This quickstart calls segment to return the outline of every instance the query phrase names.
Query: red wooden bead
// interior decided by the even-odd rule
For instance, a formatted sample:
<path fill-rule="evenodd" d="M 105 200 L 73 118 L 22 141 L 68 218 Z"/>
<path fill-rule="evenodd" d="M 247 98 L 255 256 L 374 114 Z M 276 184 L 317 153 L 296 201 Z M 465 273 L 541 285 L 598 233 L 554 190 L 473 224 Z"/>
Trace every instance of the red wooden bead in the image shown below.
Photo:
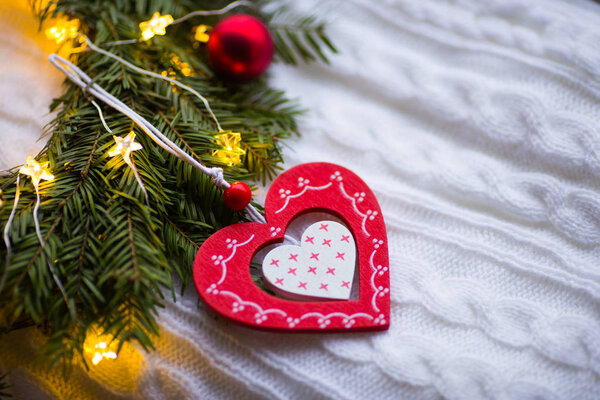
<path fill-rule="evenodd" d="M 223 195 L 223 199 L 227 207 L 234 210 L 241 210 L 245 208 L 250 202 L 252 197 L 252 193 L 250 187 L 246 184 L 242 182 L 233 182 L 231 186 L 224 191 Z"/>

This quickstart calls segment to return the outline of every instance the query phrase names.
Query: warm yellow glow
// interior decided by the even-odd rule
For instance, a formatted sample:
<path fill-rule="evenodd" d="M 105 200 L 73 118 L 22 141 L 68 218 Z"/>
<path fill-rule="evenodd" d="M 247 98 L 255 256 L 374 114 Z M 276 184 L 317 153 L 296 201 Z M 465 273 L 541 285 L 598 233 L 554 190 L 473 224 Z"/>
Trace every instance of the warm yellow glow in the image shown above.
<path fill-rule="evenodd" d="M 171 64 L 175 67 L 185 76 L 192 76 L 195 74 L 188 63 L 183 62 L 176 54 L 172 53 L 169 55 Z M 172 67 L 167 68 L 169 69 L 161 72 L 161 75 L 165 77 L 169 77 L 173 79 L 176 77 L 176 73 Z"/>
<path fill-rule="evenodd" d="M 126 137 L 122 138 L 123 137 L 113 136 L 116 144 L 109 152 L 108 154 L 111 158 L 120 155 L 121 155 L 126 163 L 131 166 L 132 161 L 130 157 L 132 152 L 140 150 L 143 148 L 141 144 L 134 141 L 136 135 L 132 130 Z"/>
<path fill-rule="evenodd" d="M 111 360 L 117 359 L 117 355 L 116 351 L 118 347 L 118 343 L 111 335 L 99 335 L 93 330 L 91 330 L 84 343 L 84 350 L 86 357 L 90 358 L 93 365 L 97 365 L 102 361 L 106 359 Z"/>
<path fill-rule="evenodd" d="M 190 76 L 193 74 L 191 68 L 188 63 L 184 62 L 175 54 L 171 54 L 171 55 L 170 59 L 172 64 L 176 66 L 181 72 L 184 76 Z"/>
<path fill-rule="evenodd" d="M 207 33 L 212 29 L 210 26 L 206 25 L 198 25 L 200 26 L 196 27 L 194 38 L 197 41 L 204 43 L 208 42 L 210 35 Z"/>
<path fill-rule="evenodd" d="M 30 177 L 35 188 L 37 189 L 41 180 L 51 181 L 55 178 L 48 168 L 49 162 L 39 163 L 32 157 L 27 157 L 27 163 L 19 169 L 19 173 L 26 175 Z"/>
<path fill-rule="evenodd" d="M 142 36 L 143 40 L 148 40 L 156 35 L 165 35 L 166 31 L 166 27 L 173 23 L 173 17 L 169 14 L 161 16 L 159 12 L 155 12 L 151 19 L 140 23 L 139 26 L 142 32 Z"/>
<path fill-rule="evenodd" d="M 45 34 L 47 38 L 55 41 L 59 44 L 63 42 L 68 39 L 71 39 L 77 37 L 80 23 L 78 19 L 69 20 L 66 18 L 61 18 L 56 20 L 54 25 L 50 27 L 45 30 Z"/>
<path fill-rule="evenodd" d="M 212 155 L 216 157 L 225 164 L 231 166 L 239 164 L 241 161 L 241 156 L 245 154 L 245 150 L 240 146 L 241 140 L 241 134 L 236 132 L 226 132 L 216 136 L 217 140 L 222 149 L 214 150 L 213 151 Z"/>

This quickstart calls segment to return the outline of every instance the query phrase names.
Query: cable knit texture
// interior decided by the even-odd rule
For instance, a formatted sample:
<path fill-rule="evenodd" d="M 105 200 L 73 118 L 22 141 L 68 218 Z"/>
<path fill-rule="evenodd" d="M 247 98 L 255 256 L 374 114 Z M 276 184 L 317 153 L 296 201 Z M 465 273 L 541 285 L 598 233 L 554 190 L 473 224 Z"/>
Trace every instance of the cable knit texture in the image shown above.
<path fill-rule="evenodd" d="M 176 303 L 169 301 L 159 315 L 162 332 L 155 352 L 146 354 L 134 387 L 129 389 L 102 375 L 77 370 L 67 383 L 27 361 L 38 340 L 33 333 L 8 335 L 0 363 L 8 370 L 17 396 L 77 398 L 204 399 L 212 398 L 305 399 L 600 399 L 600 124 L 600 6 L 592 1 L 525 0 L 429 0 L 350 0 L 342 2 L 307 0 L 290 4 L 330 19 L 330 33 L 341 51 L 330 66 L 272 67 L 272 84 L 299 98 L 311 112 L 301 122 L 302 135 L 285 151 L 287 166 L 314 161 L 336 162 L 353 170 L 369 184 L 380 201 L 388 231 L 392 306 L 390 331 L 340 335 L 287 335 L 250 331 L 215 318 L 200 304 L 193 287 Z M 39 136 L 43 114 L 61 79 L 44 60 L 43 52 L 13 25 L 4 23 L 0 33 L 0 100 L 1 162 L 5 168 L 24 161 L 29 144 Z M 2 20 L 16 20 L 5 8 Z"/>

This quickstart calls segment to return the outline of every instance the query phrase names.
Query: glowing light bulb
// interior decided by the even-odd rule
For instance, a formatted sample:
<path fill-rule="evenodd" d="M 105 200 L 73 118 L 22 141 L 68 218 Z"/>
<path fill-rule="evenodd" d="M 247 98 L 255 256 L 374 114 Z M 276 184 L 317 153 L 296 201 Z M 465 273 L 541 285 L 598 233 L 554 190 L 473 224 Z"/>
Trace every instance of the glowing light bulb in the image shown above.
<path fill-rule="evenodd" d="M 213 150 L 212 155 L 216 157 L 225 164 L 231 166 L 239 164 L 241 161 L 241 156 L 245 154 L 245 150 L 240 146 L 241 140 L 241 134 L 236 132 L 226 132 L 216 136 L 217 141 L 222 147 L 222 149 Z"/>
<path fill-rule="evenodd" d="M 84 351 L 86 356 L 90 358 L 93 365 L 97 365 L 102 361 L 106 359 L 110 360 L 114 360 L 118 357 L 116 350 L 118 346 L 118 342 L 110 335 L 98 335 L 95 330 L 90 330 L 84 344 Z"/>
<path fill-rule="evenodd" d="M 37 190 L 40 180 L 53 181 L 55 178 L 48 168 L 49 162 L 39 163 L 32 157 L 27 157 L 27 163 L 19 169 L 19 173 L 26 175 L 30 177 L 34 186 Z"/>
<path fill-rule="evenodd" d="M 209 33 L 212 28 L 210 26 L 206 25 L 198 25 L 200 26 L 196 27 L 194 38 L 197 41 L 204 43 L 209 42 L 207 41 L 211 38 L 210 37 Z"/>
<path fill-rule="evenodd" d="M 150 20 L 141 22 L 139 25 L 142 35 L 143 40 L 148 40 L 156 35 L 165 35 L 166 31 L 166 27 L 173 23 L 174 20 L 172 16 L 168 14 L 163 16 L 161 16 L 159 12 L 155 12 Z"/>
<path fill-rule="evenodd" d="M 143 148 L 141 144 L 134 141 L 136 135 L 132 130 L 126 137 L 122 138 L 117 136 L 112 136 L 117 144 L 110 150 L 108 154 L 110 157 L 114 157 L 118 155 L 121 155 L 126 163 L 131 166 L 132 162 L 130 157 L 132 152 L 140 150 Z"/>
<path fill-rule="evenodd" d="M 57 45 L 65 41 L 65 40 L 77 37 L 80 23 L 78 19 L 69 20 L 65 18 L 61 18 L 56 21 L 55 25 L 45 30 L 45 34 L 48 39 L 56 41 Z"/>

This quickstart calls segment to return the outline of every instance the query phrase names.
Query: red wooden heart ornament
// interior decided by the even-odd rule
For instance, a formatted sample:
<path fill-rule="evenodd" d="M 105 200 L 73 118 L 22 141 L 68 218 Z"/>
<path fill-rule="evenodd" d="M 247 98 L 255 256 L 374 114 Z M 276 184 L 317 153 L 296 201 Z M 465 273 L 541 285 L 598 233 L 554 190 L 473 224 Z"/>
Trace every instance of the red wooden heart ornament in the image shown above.
<path fill-rule="evenodd" d="M 267 195 L 265 206 L 266 224 L 251 222 L 232 225 L 218 231 L 205 241 L 198 252 L 194 264 L 194 282 L 199 295 L 213 310 L 232 321 L 258 329 L 291 332 L 324 331 L 328 332 L 380 330 L 389 328 L 390 291 L 387 240 L 385 226 L 377 200 L 367 185 L 356 175 L 348 169 L 329 163 L 307 163 L 287 170 L 274 181 Z M 295 301 L 273 296 L 263 291 L 253 283 L 250 273 L 250 263 L 254 255 L 265 246 L 282 241 L 287 228 L 294 218 L 309 211 L 328 211 L 342 219 L 354 239 L 358 264 L 359 299 L 354 300 Z"/>

